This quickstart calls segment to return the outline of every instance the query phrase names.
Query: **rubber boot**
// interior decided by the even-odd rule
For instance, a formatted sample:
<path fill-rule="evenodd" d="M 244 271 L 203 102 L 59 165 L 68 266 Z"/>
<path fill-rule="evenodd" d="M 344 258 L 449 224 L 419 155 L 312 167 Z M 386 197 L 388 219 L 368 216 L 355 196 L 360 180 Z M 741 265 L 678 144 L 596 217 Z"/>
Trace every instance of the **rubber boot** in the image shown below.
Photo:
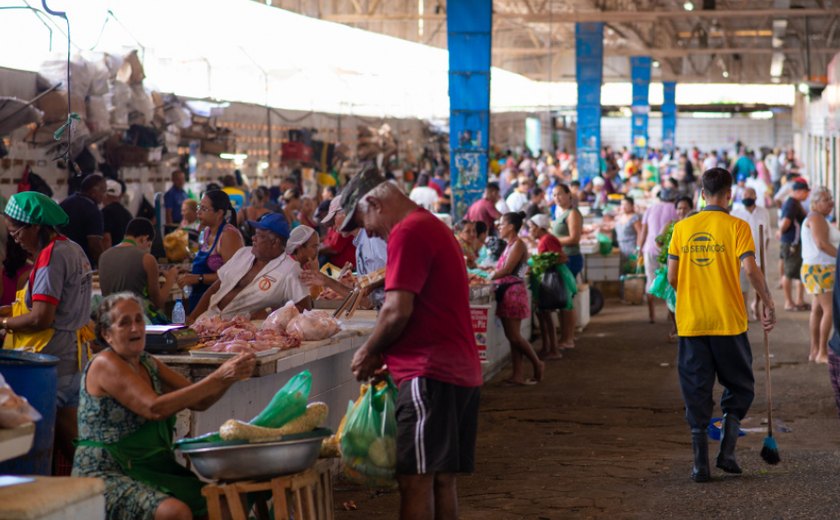
<path fill-rule="evenodd" d="M 706 431 L 701 429 L 691 429 L 694 463 L 691 474 L 691 479 L 696 482 L 706 482 L 710 480 L 710 472 L 708 448 L 708 439 Z"/>
<path fill-rule="evenodd" d="M 734 474 L 741 474 L 742 471 L 737 462 L 735 456 L 735 448 L 739 432 L 740 422 L 738 418 L 729 414 L 725 414 L 722 423 L 721 432 L 720 451 L 717 458 L 716 466 L 726 472 Z"/>

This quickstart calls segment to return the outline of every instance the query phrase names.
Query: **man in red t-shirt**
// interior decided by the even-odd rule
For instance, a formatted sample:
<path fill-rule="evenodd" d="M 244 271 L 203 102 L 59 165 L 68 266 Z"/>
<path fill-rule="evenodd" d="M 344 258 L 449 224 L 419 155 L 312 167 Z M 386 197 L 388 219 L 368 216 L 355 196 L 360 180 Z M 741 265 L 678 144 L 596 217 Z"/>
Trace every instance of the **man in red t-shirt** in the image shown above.
<path fill-rule="evenodd" d="M 341 231 L 347 233 L 363 226 L 369 235 L 387 240 L 386 297 L 373 333 L 354 355 L 352 369 L 358 380 L 365 380 L 380 372 L 384 363 L 399 388 L 397 403 L 397 475 L 401 496 L 401 518 L 457 518 L 456 473 L 473 473 L 480 389 L 482 374 L 470 318 L 468 284 L 462 252 L 452 232 L 437 218 L 408 199 L 395 184 L 387 182 L 375 171 L 367 170 L 351 180 L 342 194 L 342 205 L 347 216 Z"/>
<path fill-rule="evenodd" d="M 480 221 L 486 224 L 491 236 L 497 235 L 495 221 L 501 217 L 501 213 L 494 207 L 501 197 L 499 185 L 493 182 L 487 184 L 483 198 L 473 203 L 468 210 L 465 219 L 475 222 Z"/>

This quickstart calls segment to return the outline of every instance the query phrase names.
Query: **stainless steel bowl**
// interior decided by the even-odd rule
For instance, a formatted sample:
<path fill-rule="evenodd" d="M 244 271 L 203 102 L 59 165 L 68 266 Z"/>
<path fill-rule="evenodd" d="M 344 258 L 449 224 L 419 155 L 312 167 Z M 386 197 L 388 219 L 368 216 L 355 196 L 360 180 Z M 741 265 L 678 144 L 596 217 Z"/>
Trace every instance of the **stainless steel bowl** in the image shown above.
<path fill-rule="evenodd" d="M 270 442 L 246 443 L 199 443 L 181 446 L 182 453 L 189 458 L 196 471 L 203 477 L 207 479 L 225 481 L 272 478 L 278 476 L 300 472 L 314 465 L 318 457 L 323 439 L 331 434 L 330 430 L 320 429 L 301 437 L 297 436 L 293 439 Z"/>

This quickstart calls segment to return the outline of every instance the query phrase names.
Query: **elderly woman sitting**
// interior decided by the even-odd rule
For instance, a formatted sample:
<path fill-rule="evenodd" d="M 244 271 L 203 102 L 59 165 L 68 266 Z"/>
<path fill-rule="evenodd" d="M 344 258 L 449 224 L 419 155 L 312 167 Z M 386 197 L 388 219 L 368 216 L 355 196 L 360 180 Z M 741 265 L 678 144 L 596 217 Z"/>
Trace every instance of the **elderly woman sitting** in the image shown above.
<path fill-rule="evenodd" d="M 189 471 L 176 462 L 172 449 L 172 437 L 176 413 L 184 409 L 205 410 L 217 401 L 235 382 L 249 378 L 255 367 L 255 355 L 245 353 L 227 361 L 203 380 L 193 384 L 144 351 L 145 343 L 145 327 L 141 300 L 131 293 L 118 293 L 107 297 L 100 305 L 96 330 L 98 339 L 110 347 L 95 356 L 87 366 L 81 381 L 79 411 L 79 439 L 73 467 L 73 476 L 96 477 L 104 479 L 107 518 L 116 520 L 129 518 L 186 519 L 206 514 L 206 505 L 200 493 L 203 484 Z"/>

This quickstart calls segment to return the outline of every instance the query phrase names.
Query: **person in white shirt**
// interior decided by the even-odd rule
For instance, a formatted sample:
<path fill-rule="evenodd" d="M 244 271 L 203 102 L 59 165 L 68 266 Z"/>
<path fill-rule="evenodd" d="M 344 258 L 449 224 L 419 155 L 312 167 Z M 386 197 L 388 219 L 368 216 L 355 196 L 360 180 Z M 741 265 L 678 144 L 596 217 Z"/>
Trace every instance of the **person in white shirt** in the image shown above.
<path fill-rule="evenodd" d="M 520 176 L 518 180 L 518 184 L 515 190 L 507 197 L 506 202 L 509 212 L 519 212 L 528 204 L 529 200 L 528 193 L 532 186 L 532 182 L 528 177 Z"/>
<path fill-rule="evenodd" d="M 258 222 L 248 221 L 255 229 L 252 247 L 242 247 L 217 271 L 218 279 L 205 293 L 188 318 L 188 324 L 201 317 L 220 315 L 227 318 L 242 314 L 250 314 L 251 319 L 265 318 L 271 310 L 282 306 L 289 300 L 294 301 L 299 310 L 311 309 L 310 291 L 300 281 L 301 266 L 284 252 L 290 233 L 289 226 L 284 216 L 278 213 L 267 213 Z"/>
<path fill-rule="evenodd" d="M 705 158 L 703 162 L 703 171 L 708 170 L 717 166 L 718 162 L 718 158 L 714 150 L 708 153 Z"/>
<path fill-rule="evenodd" d="M 428 173 L 421 173 L 418 177 L 417 182 L 409 195 L 410 200 L 420 206 L 429 211 L 434 212 L 437 210 L 438 200 L 438 194 L 433 188 L 429 187 L 430 179 Z"/>
<path fill-rule="evenodd" d="M 759 247 L 760 239 L 759 226 L 764 226 L 764 247 L 765 253 L 769 245 L 770 216 L 768 210 L 762 207 L 757 204 L 757 196 L 756 191 L 752 188 L 746 188 L 741 201 L 742 204 L 732 210 L 731 215 L 745 221 L 749 224 L 752 234 L 754 244 L 756 244 L 756 260 L 760 266 L 761 258 L 761 248 Z M 751 307 L 748 303 L 748 295 L 750 288 L 749 281 L 744 270 L 741 269 L 740 277 L 741 289 L 745 304 L 748 308 L 748 313 L 753 321 L 758 319 L 759 314 L 758 310 L 759 294 L 755 294 Z"/>
<path fill-rule="evenodd" d="M 763 180 L 758 177 L 757 172 L 753 172 L 751 176 L 746 179 L 745 187 L 753 189 L 756 194 L 756 205 L 765 209 L 766 205 L 768 186 Z"/>

